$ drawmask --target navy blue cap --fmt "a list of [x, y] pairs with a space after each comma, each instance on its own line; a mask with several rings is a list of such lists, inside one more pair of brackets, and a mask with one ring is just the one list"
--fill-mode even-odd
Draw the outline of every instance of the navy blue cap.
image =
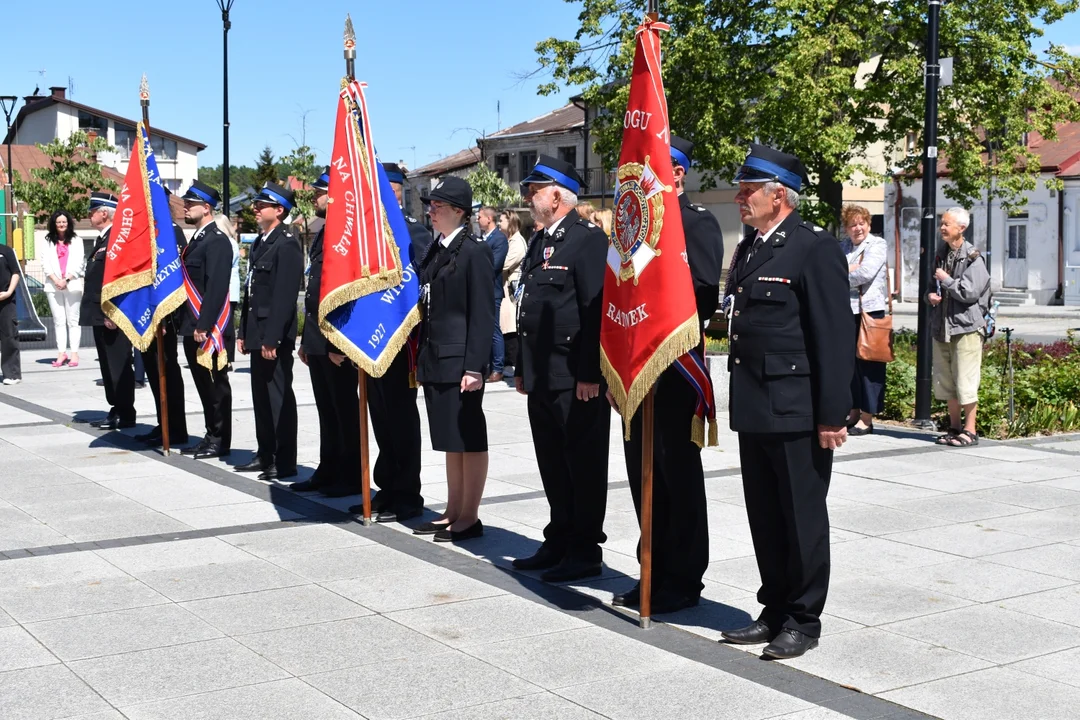
[[406, 172], [397, 163], [381, 163], [390, 183], [403, 184], [407, 176]]
[[275, 204], [283, 207], [290, 212], [295, 208], [295, 193], [275, 183], [267, 182], [252, 202], [259, 202]]
[[100, 192], [92, 192], [89, 206], [91, 211], [95, 210], [101, 207], [105, 207], [115, 209], [118, 203], [118, 199], [110, 193]]
[[694, 143], [674, 135], [670, 135], [670, 154], [672, 159], [686, 170], [691, 169], [692, 157]]
[[442, 202], [463, 210], [467, 213], [471, 212], [473, 200], [473, 193], [470, 184], [464, 179], [454, 176], [444, 176], [436, 185], [427, 196], [420, 198], [424, 204], [429, 204], [434, 200]]
[[330, 166], [326, 166], [321, 175], [310, 184], [312, 188], [318, 191], [328, 191]]
[[220, 195], [216, 189], [198, 180], [194, 180], [192, 184], [181, 198], [182, 200], [208, 204], [212, 209], [216, 208], [220, 201]]
[[763, 145], [751, 144], [749, 154], [735, 176], [735, 182], [778, 182], [797, 192], [801, 190], [803, 182], [807, 182], [807, 172], [802, 162], [794, 156]]
[[576, 195], [580, 193], [585, 184], [571, 164], [562, 160], [546, 155], [540, 155], [531, 173], [519, 183], [523, 187], [529, 184], [556, 184], [564, 187]]

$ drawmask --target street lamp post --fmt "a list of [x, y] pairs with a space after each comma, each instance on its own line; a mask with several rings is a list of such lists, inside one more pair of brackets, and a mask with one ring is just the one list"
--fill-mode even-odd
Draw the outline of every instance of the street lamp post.
[[230, 12], [235, 0], [216, 0], [221, 12], [223, 24], [223, 170], [222, 179], [223, 211], [225, 215], [229, 217], [230, 207], [230, 196], [229, 131], [228, 103], [229, 99], [228, 84], [228, 33], [231, 27]]
[[13, 234], [14, 220], [13, 176], [12, 157], [12, 147], [13, 139], [11, 135], [12, 123], [11, 118], [18, 99], [16, 96], [0, 96], [0, 106], [5, 114], [7, 129], [7, 189], [4, 212], [11, 214], [4, 217], [5, 225], [11, 220], [7, 237], [11, 238]]
[[923, 180], [918, 312], [915, 425], [922, 428], [933, 429], [931, 414], [932, 360], [931, 308], [926, 299], [934, 281], [934, 244], [937, 232], [936, 209], [938, 156], [937, 137], [938, 111], [938, 90], [940, 79], [939, 46], [939, 23], [942, 0], [929, 0], [928, 17], [928, 35], [926, 47], [925, 84], [926, 89], [924, 135]]

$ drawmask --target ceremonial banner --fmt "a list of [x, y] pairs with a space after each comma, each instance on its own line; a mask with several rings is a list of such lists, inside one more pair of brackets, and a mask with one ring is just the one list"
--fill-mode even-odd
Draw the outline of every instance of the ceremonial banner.
[[362, 84], [354, 82], [347, 84], [340, 97], [334, 151], [330, 168], [329, 201], [323, 241], [323, 265], [319, 311], [320, 330], [336, 346], [370, 376], [382, 377], [420, 320], [418, 268], [421, 258], [413, 256], [408, 228], [389, 181], [374, 151]]
[[160, 321], [186, 302], [180, 259], [166, 192], [160, 181], [156, 162], [145, 126], [138, 123], [139, 140], [133, 149], [116, 210], [106, 254], [101, 303], [105, 315], [121, 329], [137, 349], [145, 352], [153, 340]]
[[637, 31], [637, 42], [618, 171], [613, 235], [608, 254], [609, 275], [605, 278], [601, 332], [601, 367], [623, 418], [626, 436], [629, 440], [631, 418], [662, 372], [700, 343], [700, 332], [692, 281], [686, 257], [681, 212], [672, 174], [667, 106], [660, 70], [660, 32], [668, 26], [648, 20]]

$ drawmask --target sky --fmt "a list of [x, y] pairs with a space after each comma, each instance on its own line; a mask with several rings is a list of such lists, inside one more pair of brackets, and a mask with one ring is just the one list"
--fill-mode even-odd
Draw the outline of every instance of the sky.
[[[565, 90], [554, 96], [537, 96], [536, 86], [547, 78], [521, 79], [537, 68], [535, 44], [548, 37], [572, 38], [581, 4], [554, 0], [460, 0], [305, 1], [235, 0], [229, 37], [230, 163], [251, 166], [267, 144], [278, 158], [305, 140], [323, 164], [329, 161], [338, 88], [343, 71], [342, 36], [345, 14], [351, 11], [358, 38], [356, 77], [368, 83], [367, 96], [376, 146], [383, 161], [403, 161], [413, 169], [473, 145], [477, 136], [542, 115], [566, 103], [573, 92]], [[222, 160], [222, 23], [216, 0], [189, 0], [179, 3], [115, 0], [102, 6], [74, 0], [11, 3], [3, 10], [6, 27], [43, 28], [43, 8], [52, 19], [56, 38], [46, 41], [47, 31], [9, 33], [0, 64], [0, 94], [30, 95], [38, 84], [43, 95], [51, 85], [74, 85], [74, 101], [137, 120], [139, 79], [145, 71], [151, 87], [151, 124], [208, 145], [199, 157], [200, 166], [216, 166]], [[1036, 49], [1043, 50], [1050, 41], [1080, 49], [1080, 15], [1075, 14], [1050, 28]]]
[[[268, 144], [279, 158], [304, 139], [306, 115], [306, 140], [322, 163], [329, 162], [338, 89], [344, 70], [342, 36], [346, 12], [351, 13], [357, 36], [356, 78], [368, 83], [367, 97], [376, 147], [383, 161], [402, 161], [414, 168], [474, 145], [476, 136], [510, 125], [533, 118], [567, 103], [572, 91], [542, 98], [535, 93], [539, 80], [520, 78], [537, 68], [535, 44], [549, 36], [570, 37], [576, 31], [579, 6], [557, 0], [512, 3], [507, 0], [391, 0], [378, 2], [234, 0], [229, 37], [230, 164], [253, 166], [260, 151]], [[150, 124], [208, 145], [199, 155], [200, 166], [216, 166], [222, 159], [222, 20], [215, 0], [189, 0], [179, 3], [114, 0], [103, 5], [71, 0], [45, 0], [38, 2], [3, 3], [5, 27], [44, 28], [42, 10], [47, 6], [57, 36], [46, 42], [47, 30], [6, 34], [0, 67], [0, 94], [30, 95], [39, 83], [42, 94], [73, 79], [75, 101], [130, 118], [139, 118], [138, 82], [145, 71], [151, 89]]]

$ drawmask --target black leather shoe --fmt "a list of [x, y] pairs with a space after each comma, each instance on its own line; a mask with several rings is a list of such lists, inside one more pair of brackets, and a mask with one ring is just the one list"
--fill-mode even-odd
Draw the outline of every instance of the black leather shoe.
[[362, 492], [361, 488], [354, 484], [340, 483], [336, 483], [331, 485], [327, 485], [319, 488], [319, 492], [326, 497], [331, 498], [337, 498], [358, 495]]
[[762, 652], [766, 656], [776, 659], [789, 659], [801, 656], [818, 645], [818, 638], [811, 637], [797, 630], [785, 628], [776, 637]]
[[115, 417], [111, 420], [103, 421], [95, 426], [102, 430], [110, 431], [135, 427], [136, 423], [134, 419], [125, 421], [121, 420], [117, 417]]
[[260, 474], [257, 479], [264, 481], [281, 480], [296, 476], [298, 474], [296, 467], [284, 470], [278, 468], [273, 464]]
[[614, 595], [612, 602], [613, 606], [620, 607], [637, 608], [640, 604], [640, 584], [636, 583], [631, 589], [623, 593]]
[[152, 445], [157, 445], [161, 444], [162, 438], [162, 431], [160, 426], [155, 426], [150, 432], [134, 436], [134, 440]]
[[525, 571], [542, 570], [547, 570], [555, 567], [561, 562], [565, 556], [565, 552], [559, 551], [545, 543], [541, 545], [535, 554], [529, 557], [516, 559], [512, 561], [512, 566], [516, 569]]
[[760, 620], [757, 620], [749, 626], [733, 630], [722, 632], [722, 636], [727, 642], [735, 644], [757, 644], [766, 643], [772, 640], [775, 635], [766, 623]]
[[267, 464], [262, 462], [258, 457], [243, 465], [235, 466], [233, 469], [238, 472], [261, 472], [272, 466], [272, 463]]
[[229, 454], [229, 450], [220, 446], [218, 443], [211, 442], [198, 451], [193, 453], [192, 456], [196, 459], [203, 459], [223, 457], [227, 456]]
[[461, 531], [452, 531], [445, 528], [438, 530], [434, 535], [435, 542], [459, 542], [482, 537], [483, 533], [483, 526], [481, 520], [476, 520], [478, 521], [466, 529]]
[[323, 486], [314, 477], [307, 480], [292, 483], [288, 489], [297, 492], [309, 492], [318, 490]]
[[379, 512], [376, 518], [376, 522], [383, 523], [401, 522], [420, 516], [423, 512], [422, 508], [410, 507], [400, 507], [396, 508], [390, 507]]
[[111, 426], [114, 422], [118, 420], [118, 416], [114, 412], [110, 411], [106, 417], [98, 420], [92, 421], [89, 424], [93, 427], [99, 428], [105, 426]]
[[848, 428], [848, 435], [855, 436], [860, 436], [869, 435], [874, 433], [874, 429], [873, 425], [862, 427], [855, 425]]
[[[415, 528], [411, 531], [415, 535], [434, 535], [443, 530], [447, 527], [447, 523], [442, 523], [426, 522]], [[362, 507], [360, 510], [354, 509], [359, 506], [355, 506], [348, 511], [357, 513], [362, 512]]]
[[541, 574], [540, 579], [545, 582], [559, 583], [599, 576], [602, 571], [602, 563], [598, 561], [585, 561], [577, 559], [566, 558], [556, 566]]
[[700, 600], [699, 596], [695, 595], [687, 595], [671, 590], [666, 587], [663, 587], [653, 593], [652, 601], [650, 610], [653, 615], [672, 613], [698, 605]]

